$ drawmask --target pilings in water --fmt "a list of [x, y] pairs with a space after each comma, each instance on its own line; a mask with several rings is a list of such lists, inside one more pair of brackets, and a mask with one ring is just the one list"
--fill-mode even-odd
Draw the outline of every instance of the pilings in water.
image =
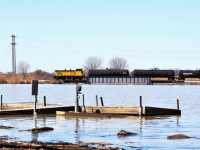
[[43, 106], [46, 106], [46, 96], [44, 96], [44, 101]]
[[98, 106], [98, 96], [96, 94], [96, 106]]
[[142, 114], [142, 110], [143, 112], [142, 107], [142, 96], [140, 96], [140, 102], [139, 113], [140, 117]]
[[179, 99], [177, 99], [177, 110], [179, 110]]
[[102, 106], [104, 106], [103, 99], [104, 98], [100, 97]]
[[3, 108], [3, 95], [1, 95], [1, 111]]

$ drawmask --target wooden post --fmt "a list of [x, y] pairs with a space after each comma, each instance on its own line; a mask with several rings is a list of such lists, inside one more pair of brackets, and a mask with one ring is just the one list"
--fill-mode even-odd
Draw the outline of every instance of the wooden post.
[[46, 96], [44, 96], [44, 101], [43, 106], [46, 106]]
[[140, 96], [140, 102], [139, 113], [140, 117], [142, 114], [142, 110], [143, 112], [142, 107], [142, 96]]
[[84, 94], [82, 95], [83, 101], [82, 112], [85, 112], [85, 108], [84, 101]]
[[96, 94], [96, 106], [98, 106], [98, 98]]
[[3, 105], [2, 101], [3, 99], [1, 94], [1, 111], [3, 109]]
[[179, 99], [177, 99], [177, 108], [179, 111]]
[[104, 106], [103, 102], [103, 98], [101, 97], [100, 96], [102, 106]]
[[140, 96], [140, 107], [142, 107], [142, 96]]

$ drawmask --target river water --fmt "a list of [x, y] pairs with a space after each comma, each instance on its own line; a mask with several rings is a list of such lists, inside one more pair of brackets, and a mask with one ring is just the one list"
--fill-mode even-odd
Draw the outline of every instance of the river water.
[[[62, 141], [76, 144], [81, 141], [90, 142], [100, 142], [111, 143], [110, 147], [120, 147], [126, 149], [200, 149], [200, 86], [196, 85], [82, 85], [82, 93], [85, 97], [85, 106], [96, 106], [96, 94], [98, 97], [103, 97], [104, 105], [107, 106], [139, 106], [139, 96], [142, 96], [143, 102], [143, 106], [149, 106], [165, 108], [177, 108], [177, 99], [179, 99], [180, 107], [182, 113], [181, 116], [152, 116], [146, 117], [132, 116], [110, 118], [98, 118], [70, 117], [50, 115], [38, 115], [34, 119], [33, 115], [9, 116], [0, 116], [0, 125], [15, 127], [10, 129], [0, 129], [0, 136], [8, 136], [9, 140], [20, 141], [28, 141], [57, 142]], [[43, 102], [43, 96], [46, 96], [47, 102], [51, 104], [74, 105], [75, 99], [75, 85], [64, 85], [40, 84], [39, 89], [38, 98], [39, 102]], [[0, 84], [0, 95], [3, 95], [3, 103], [33, 102], [35, 96], [31, 96], [31, 84], [24, 85], [20, 84], [18, 85]], [[54, 127], [53, 131], [34, 134], [27, 131], [18, 132], [21, 130], [27, 130], [36, 127]], [[184, 134], [194, 138], [178, 140], [168, 140], [167, 137], [176, 134]], [[131, 132], [137, 133], [137, 135], [124, 137], [118, 137], [117, 134], [120, 130], [125, 130]], [[82, 98], [79, 103], [82, 104]]]

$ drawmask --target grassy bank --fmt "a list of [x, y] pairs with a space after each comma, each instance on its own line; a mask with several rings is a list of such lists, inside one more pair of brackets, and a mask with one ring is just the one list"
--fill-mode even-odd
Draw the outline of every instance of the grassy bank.
[[20, 74], [0, 74], [0, 84], [31, 84], [31, 81], [34, 80], [39, 80], [39, 84], [57, 84], [60, 83], [56, 80], [51, 77], [53, 76], [39, 76], [35, 74], [24, 75]]

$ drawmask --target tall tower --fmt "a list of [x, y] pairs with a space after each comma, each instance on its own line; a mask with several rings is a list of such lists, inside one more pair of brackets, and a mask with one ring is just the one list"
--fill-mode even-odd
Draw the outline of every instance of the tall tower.
[[12, 73], [15, 74], [16, 74], [16, 52], [15, 47], [16, 43], [15, 42], [15, 37], [17, 37], [13, 35], [11, 36], [12, 38], [12, 44], [11, 42], [12, 46]]

